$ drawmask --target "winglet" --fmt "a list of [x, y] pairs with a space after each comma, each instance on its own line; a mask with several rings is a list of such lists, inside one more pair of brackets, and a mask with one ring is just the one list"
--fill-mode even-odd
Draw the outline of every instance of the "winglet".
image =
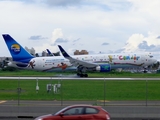
[[62, 54], [65, 58], [69, 58], [70, 57], [66, 51], [59, 45], [58, 46]]

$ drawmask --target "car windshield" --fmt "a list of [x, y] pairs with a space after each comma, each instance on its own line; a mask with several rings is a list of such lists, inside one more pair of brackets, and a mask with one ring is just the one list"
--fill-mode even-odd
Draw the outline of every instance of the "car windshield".
[[69, 108], [70, 107], [66, 107], [62, 109], [54, 114], [55, 115], [57, 115], [63, 111]]

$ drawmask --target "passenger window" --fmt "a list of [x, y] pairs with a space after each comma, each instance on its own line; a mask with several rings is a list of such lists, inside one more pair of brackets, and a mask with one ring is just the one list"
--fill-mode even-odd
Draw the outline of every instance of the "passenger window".
[[82, 114], [83, 110], [83, 107], [75, 107], [77, 108], [72, 108], [68, 110], [67, 109], [64, 113], [64, 115], [78, 115]]
[[94, 108], [86, 108], [86, 109], [85, 113], [88, 114], [97, 114], [98, 112], [98, 110]]

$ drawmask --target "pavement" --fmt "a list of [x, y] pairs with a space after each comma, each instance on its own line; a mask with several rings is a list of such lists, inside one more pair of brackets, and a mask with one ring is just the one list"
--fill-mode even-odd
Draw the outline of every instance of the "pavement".
[[[54, 113], [67, 106], [75, 104], [84, 104], [99, 105], [109, 112], [111, 116], [111, 120], [160, 120], [160, 101], [106, 101], [102, 100], [96, 101], [35, 101], [19, 100], [21, 101], [15, 100], [0, 100], [0, 119], [7, 120], [32, 120], [36, 117], [47, 114]], [[14, 77], [10, 78], [6, 77], [0, 77], [0, 79], [32, 79], [36, 80], [37, 78], [38, 77], [20, 77], [22, 78]], [[141, 78], [119, 78], [118, 80], [141, 80]], [[160, 80], [159, 78], [146, 78], [142, 80]], [[56, 79], [58, 78], [43, 77], [38, 78], [39, 79]], [[118, 79], [116, 78], [105, 78], [107, 80], [116, 80]], [[98, 78], [94, 78], [94, 80], [104, 80], [104, 78]], [[62, 78], [66, 80], [74, 79], [76, 78]], [[88, 79], [86, 80], [93, 80], [93, 78]]]
[[84, 104], [99, 105], [101, 106], [110, 113], [111, 117], [111, 120], [156, 120], [160, 120], [160, 101], [106, 101], [104, 102], [103, 100], [99, 101], [25, 101], [27, 100], [21, 101], [14, 101], [10, 100], [10, 101], [1, 100], [0, 103], [0, 119], [6, 120], [10, 119], [15, 120], [33, 120], [35, 117], [51, 113], [54, 113], [67, 106], [75, 104]]
[[15, 77], [11, 76], [13, 77], [0, 77], [0, 80], [10, 79], [15, 80], [93, 80], [91, 81], [96, 80], [145, 80], [143, 81], [150, 80], [160, 80], [160, 78], [89, 78], [83, 77], [85, 78], [74, 76], [64, 76], [54, 77], [56, 76], [50, 77]]

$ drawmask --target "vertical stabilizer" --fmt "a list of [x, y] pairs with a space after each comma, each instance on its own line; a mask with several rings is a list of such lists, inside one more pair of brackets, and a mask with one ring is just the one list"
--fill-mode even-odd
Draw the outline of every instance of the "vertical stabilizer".
[[17, 42], [8, 34], [4, 34], [2, 35], [4, 39], [9, 50], [12, 57], [13, 61], [24, 62], [29, 62], [30, 58], [31, 59], [35, 57], [33, 56], [29, 53]]
[[46, 49], [49, 55], [50, 56], [54, 56], [53, 52], [52, 54], [49, 49]]

